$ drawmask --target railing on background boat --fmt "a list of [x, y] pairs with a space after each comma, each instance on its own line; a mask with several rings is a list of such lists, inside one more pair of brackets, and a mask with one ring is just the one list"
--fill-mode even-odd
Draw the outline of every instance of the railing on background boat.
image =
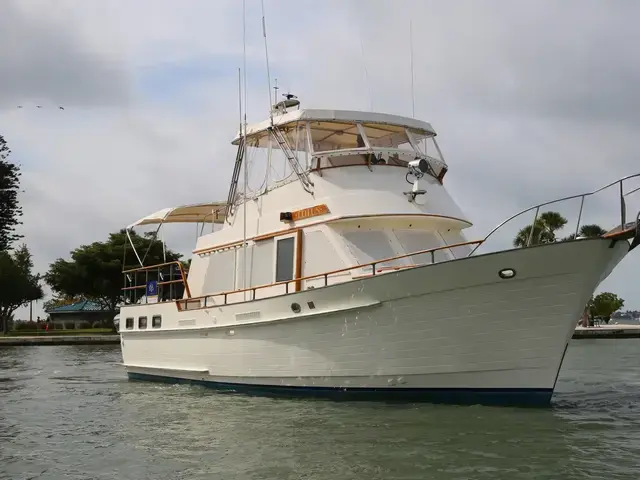
[[[182, 264], [178, 261], [174, 261], [161, 264], [134, 268], [123, 271], [124, 277], [124, 285], [123, 289], [125, 297], [125, 304], [134, 304], [140, 299], [146, 296], [148, 301], [148, 296], [157, 296], [158, 302], [167, 301], [174, 301], [183, 298], [185, 292], [190, 299], [191, 295], [187, 281], [187, 276]], [[148, 291], [149, 285], [155, 285], [154, 293]], [[143, 295], [138, 295], [139, 290], [144, 289]]]
[[[359, 270], [371, 267], [371, 273], [356, 276], [351, 278], [361, 278], [392, 271], [415, 268], [422, 265], [407, 265], [375, 268], [382, 264], [418, 255], [430, 254], [431, 264], [436, 264], [435, 252], [480, 244], [483, 240], [471, 241], [442, 246], [401, 255], [331, 271], [285, 281], [218, 293], [185, 299], [181, 299], [176, 302], [179, 310], [192, 310], [256, 300], [256, 292], [263, 289], [275, 287], [284, 286], [284, 295], [296, 290], [294, 285], [299, 282], [320, 279], [324, 281], [322, 286], [328, 286], [330, 278], [355, 270]], [[249, 293], [249, 298], [244, 298], [229, 302], [229, 297], [236, 294]], [[215, 298], [220, 298], [222, 302], [214, 302]], [[292, 283], [294, 287], [290, 287]]]
[[[541, 208], [547, 206], [576, 199], [580, 199], [580, 206], [574, 234], [577, 238], [580, 229], [584, 206], [584, 202], [587, 197], [594, 195], [617, 185], [619, 191], [620, 209], [620, 232], [628, 228], [638, 228], [638, 220], [640, 217], [640, 211], [636, 217], [636, 221], [631, 224], [627, 225], [626, 220], [626, 206], [625, 197], [626, 197], [640, 190], [640, 186], [624, 193], [624, 182], [627, 180], [640, 177], [640, 173], [635, 174], [623, 177], [592, 192], [565, 197], [542, 203], [528, 208], [510, 217], [501, 223], [486, 235], [481, 243], [477, 244], [468, 255], [470, 256], [495, 233], [513, 220], [529, 212], [536, 211], [531, 225], [535, 225], [539, 217]], [[531, 246], [535, 229], [531, 228], [525, 247]]]

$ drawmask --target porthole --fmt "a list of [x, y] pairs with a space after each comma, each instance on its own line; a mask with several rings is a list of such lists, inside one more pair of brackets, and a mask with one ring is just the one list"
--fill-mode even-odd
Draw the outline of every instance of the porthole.
[[315, 309], [315, 303], [312, 301], [308, 301], [307, 304], [310, 309]]
[[515, 269], [507, 268], [499, 271], [498, 274], [501, 278], [505, 279], [509, 279], [514, 278], [516, 275]]
[[300, 305], [297, 303], [292, 303], [291, 306], [291, 310], [295, 313], [300, 313], [301, 309]]

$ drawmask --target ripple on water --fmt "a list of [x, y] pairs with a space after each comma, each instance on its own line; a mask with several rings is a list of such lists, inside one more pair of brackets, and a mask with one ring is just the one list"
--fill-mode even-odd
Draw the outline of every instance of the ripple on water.
[[117, 362], [121, 361], [118, 347], [37, 347], [0, 350], [0, 479], [191, 479], [384, 479], [402, 478], [467, 479], [530, 479], [637, 478], [637, 466], [640, 455], [640, 414], [636, 405], [640, 394], [640, 379], [635, 369], [640, 359], [637, 340], [590, 343], [582, 341], [571, 343], [551, 409], [523, 409], [473, 406], [463, 407], [439, 405], [396, 405], [259, 398], [230, 393], [220, 394], [195, 386], [128, 382]]

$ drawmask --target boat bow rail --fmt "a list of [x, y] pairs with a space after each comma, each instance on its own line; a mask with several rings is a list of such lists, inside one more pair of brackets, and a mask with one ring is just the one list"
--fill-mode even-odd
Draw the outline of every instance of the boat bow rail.
[[[625, 192], [625, 182], [634, 179], [640, 179], [640, 173], [623, 177], [591, 192], [584, 193], [560, 198], [535, 205], [519, 212], [503, 221], [486, 235], [483, 240], [470, 251], [469, 256], [473, 255], [481, 245], [485, 245], [488, 239], [513, 221], [530, 212], [534, 212], [533, 221], [527, 226], [535, 226], [540, 217], [542, 208], [579, 199], [580, 205], [572, 235], [577, 238], [579, 233], [583, 216], [585, 199], [609, 189], [617, 189], [620, 209], [620, 224], [607, 232], [602, 236], [613, 240], [634, 239], [630, 248], [635, 248], [640, 241], [640, 211], [636, 214], [634, 222], [627, 222], [627, 205], [626, 198], [632, 194], [640, 191], [640, 187], [634, 188]], [[535, 228], [530, 228], [524, 248], [544, 242], [534, 238]]]

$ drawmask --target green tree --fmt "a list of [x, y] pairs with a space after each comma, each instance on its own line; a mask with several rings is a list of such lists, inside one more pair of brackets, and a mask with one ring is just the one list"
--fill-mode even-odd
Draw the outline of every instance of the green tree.
[[0, 251], [0, 320], [2, 324], [3, 333], [8, 333], [9, 321], [18, 308], [27, 304], [31, 301], [41, 299], [43, 294], [39, 276], [32, 273], [33, 265], [32, 258], [27, 246], [23, 244], [12, 253], [5, 251]]
[[588, 224], [581, 227], [579, 231], [579, 235], [585, 237], [598, 237], [606, 234], [606, 230], [596, 224]]
[[[584, 225], [579, 229], [578, 236], [581, 237], [599, 237], [605, 234], [607, 232], [603, 228], [596, 224], [587, 224], [589, 225]], [[562, 239], [563, 241], [570, 240], [574, 240], [576, 237], [575, 233], [574, 233]]]
[[15, 232], [16, 227], [21, 224], [20, 219], [22, 215], [22, 210], [18, 201], [18, 195], [20, 183], [20, 168], [7, 160], [11, 152], [8, 147], [3, 137], [0, 134], [0, 251], [5, 251], [9, 250], [14, 242], [23, 237]]
[[587, 306], [591, 320], [598, 317], [608, 323], [612, 314], [624, 306], [624, 300], [612, 293], [608, 292], [603, 292], [595, 296], [592, 296], [587, 305]]
[[[548, 243], [552, 243], [556, 241], [556, 232], [561, 229], [566, 225], [567, 221], [560, 213], [552, 211], [548, 211], [541, 214], [532, 225], [529, 225], [520, 230], [516, 236], [513, 243], [515, 247], [525, 247], [531, 237], [530, 245], [534, 245]], [[533, 235], [531, 234], [533, 228]]]
[[[120, 304], [124, 302], [123, 287], [123, 270], [139, 267], [124, 229], [116, 233], [111, 233], [106, 242], [95, 242], [89, 245], [83, 245], [72, 251], [70, 261], [60, 258], [50, 265], [49, 271], [45, 275], [45, 280], [56, 294], [68, 297], [80, 297], [97, 302], [111, 313], [110, 318], [114, 317]], [[130, 231], [131, 241], [147, 266], [165, 263], [162, 243], [153, 239], [148, 235], [142, 236]], [[166, 262], [180, 260], [181, 255], [166, 248]], [[127, 254], [125, 263], [125, 248]]]

